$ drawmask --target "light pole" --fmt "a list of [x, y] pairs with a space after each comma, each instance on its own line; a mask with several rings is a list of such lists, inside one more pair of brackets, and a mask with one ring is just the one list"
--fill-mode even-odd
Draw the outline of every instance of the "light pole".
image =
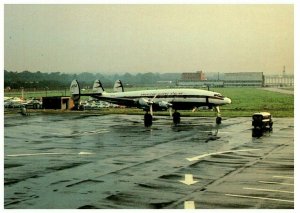
[[45, 87], [46, 96], [47, 98], [47, 90], [50, 88], [46, 87]]
[[24, 98], [24, 87], [20, 87], [21, 91], [21, 97], [23, 101]]

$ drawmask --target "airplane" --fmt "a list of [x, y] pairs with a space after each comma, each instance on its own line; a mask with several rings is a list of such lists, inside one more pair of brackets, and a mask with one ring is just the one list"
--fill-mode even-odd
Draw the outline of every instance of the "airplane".
[[219, 106], [225, 105], [231, 103], [231, 99], [223, 96], [220, 93], [216, 92], [198, 89], [185, 89], [181, 88], [148, 90], [132, 91], [125, 91], [121, 81], [117, 80], [114, 85], [114, 92], [110, 93], [105, 91], [99, 79], [94, 81], [92, 93], [85, 93], [81, 94], [79, 84], [77, 80], [72, 80], [70, 87], [71, 97], [76, 105], [78, 105], [81, 96], [89, 96], [96, 99], [114, 104], [121, 105], [128, 107], [134, 107], [142, 109], [146, 112], [144, 118], [144, 122], [145, 126], [152, 126], [152, 121], [153, 111], [158, 111], [169, 110], [171, 116], [172, 110], [176, 111], [173, 114], [173, 121], [176, 126], [180, 121], [180, 114], [177, 110], [191, 110], [195, 111], [197, 108], [206, 106], [210, 109], [214, 108], [216, 113], [216, 124], [221, 124], [222, 119], [221, 116]]

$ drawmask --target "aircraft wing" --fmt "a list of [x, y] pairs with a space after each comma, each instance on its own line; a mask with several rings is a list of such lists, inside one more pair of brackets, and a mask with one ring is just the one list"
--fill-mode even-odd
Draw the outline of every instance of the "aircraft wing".
[[107, 97], [96, 94], [90, 94], [88, 95], [99, 100], [105, 101], [111, 103], [119, 105], [127, 106], [128, 107], [132, 107], [137, 106], [136, 103], [136, 101], [132, 99], [116, 97]]

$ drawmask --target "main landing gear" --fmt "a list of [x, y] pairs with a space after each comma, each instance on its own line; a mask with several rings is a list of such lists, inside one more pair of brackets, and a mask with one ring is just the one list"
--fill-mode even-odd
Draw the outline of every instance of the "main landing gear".
[[180, 114], [179, 111], [178, 113], [176, 109], [175, 112], [172, 114], [173, 120], [174, 125], [177, 126], [180, 122]]
[[147, 110], [144, 116], [144, 123], [145, 127], [149, 127], [152, 126], [152, 122], [153, 118], [151, 114], [149, 114], [149, 110], [148, 112]]
[[[146, 111], [145, 115], [144, 116], [144, 123], [145, 127], [149, 127], [152, 126], [153, 117], [149, 111]], [[180, 113], [175, 110], [176, 111], [172, 114], [173, 120], [173, 122], [175, 126], [179, 124], [180, 122], [180, 115], [181, 117]]]
[[[153, 117], [149, 111], [146, 111], [145, 115], [144, 116], [144, 123], [145, 127], [149, 127], [152, 126]], [[222, 123], [222, 119], [219, 107], [217, 106], [215, 107], [216, 117], [216, 124], [218, 125]], [[176, 109], [175, 112], [172, 114], [173, 120], [174, 125], [177, 126], [180, 122], [180, 116], [181, 116], [179, 112], [178, 113]], [[171, 112], [170, 110], [170, 114], [171, 116]]]

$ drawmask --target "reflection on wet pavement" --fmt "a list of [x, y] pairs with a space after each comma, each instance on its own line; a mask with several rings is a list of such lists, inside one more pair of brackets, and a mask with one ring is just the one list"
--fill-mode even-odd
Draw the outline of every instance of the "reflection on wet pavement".
[[[270, 182], [291, 183], [294, 179], [274, 178], [276, 176], [293, 177], [294, 171], [293, 151], [294, 147], [293, 126], [293, 118], [274, 118], [274, 127], [272, 132], [255, 132], [254, 137], [251, 125], [251, 118], [238, 118], [224, 119], [222, 125], [216, 126], [213, 118], [182, 118], [182, 123], [177, 126], [172, 125], [172, 120], [166, 117], [158, 117], [150, 128], [144, 128], [142, 116], [122, 115], [89, 116], [84, 115], [40, 115], [24, 117], [6, 117], [4, 123], [4, 131], [5, 141], [4, 146], [5, 156], [4, 185], [5, 208], [48, 208], [53, 209], [132, 208], [168, 208], [183, 209], [186, 203], [197, 208], [293, 208], [293, 185], [271, 184], [273, 188], [265, 182]], [[179, 182], [186, 177], [193, 178], [196, 183], [189, 185]]]

